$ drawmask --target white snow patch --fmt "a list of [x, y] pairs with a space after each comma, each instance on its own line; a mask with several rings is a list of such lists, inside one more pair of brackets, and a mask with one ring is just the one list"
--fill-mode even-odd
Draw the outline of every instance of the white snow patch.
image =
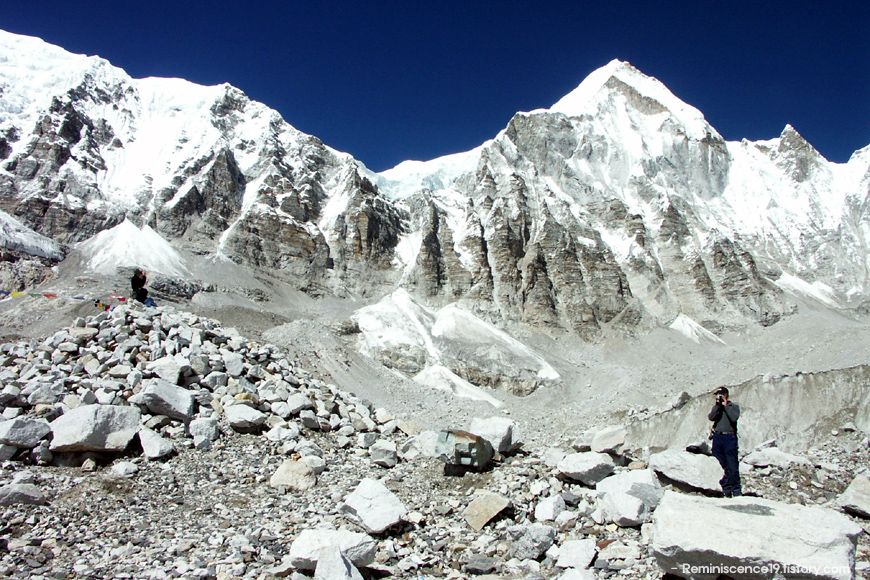
[[681, 313], [676, 318], [668, 327], [678, 332], [698, 344], [702, 342], [710, 342], [725, 345], [726, 343], [714, 334], [706, 329], [689, 317]]
[[720, 338], [687, 316], [682, 313], [667, 327], [678, 332], [690, 340], [700, 345], [702, 341], [707, 342], [711, 342], [719, 344], [725, 344], [725, 341]]
[[820, 281], [816, 281], [812, 283], [807, 282], [796, 276], [784, 272], [774, 283], [784, 290], [794, 293], [801, 294], [819, 301], [828, 306], [837, 308], [839, 305], [835, 297], [835, 291], [828, 285]]
[[395, 261], [399, 266], [403, 267], [406, 274], [415, 264], [422, 244], [423, 236], [423, 231], [416, 231], [401, 236], [395, 250]]
[[184, 277], [190, 274], [183, 260], [176, 250], [154, 230], [145, 224], [141, 229], [127, 219], [115, 227], [101, 232], [81, 243], [78, 247], [87, 260], [87, 268], [105, 274], [115, 274], [118, 267], [140, 267], [150, 273], [158, 273], [172, 277]]
[[375, 304], [361, 308], [353, 316], [361, 331], [358, 346], [360, 352], [377, 359], [382, 355], [397, 354], [401, 357], [423, 357], [419, 365], [425, 369], [415, 380], [440, 388], [446, 388], [460, 396], [471, 396], [481, 400], [486, 391], [475, 392], [476, 386], [446, 371], [455, 364], [477, 368], [486, 373], [521, 379], [556, 380], [560, 378], [559, 373], [534, 351], [497, 328], [455, 305], [450, 305], [435, 311], [418, 304], [406, 290], [400, 288]]
[[433, 324], [434, 316], [433, 312], [415, 303], [405, 290], [399, 289], [375, 304], [360, 309], [353, 315], [362, 333], [361, 351], [365, 354], [406, 347], [416, 347], [425, 349], [430, 357], [435, 361], [439, 360], [438, 350], [432, 342], [432, 337], [427, 329]]
[[413, 378], [414, 382], [433, 388], [448, 392], [460, 397], [487, 402], [497, 408], [501, 407], [503, 403], [482, 389], [463, 379], [442, 365], [435, 365], [427, 367]]
[[455, 305], [451, 304], [441, 309], [437, 314], [436, 320], [431, 329], [432, 336], [437, 338], [441, 341], [448, 341], [460, 344], [472, 343], [478, 346], [487, 345], [494, 351], [514, 361], [521, 361], [529, 366], [537, 369], [536, 374], [538, 378], [548, 380], [556, 380], [560, 376], [557, 371], [542, 358], [521, 342], [511, 337], [503, 331]]
[[395, 167], [377, 174], [376, 184], [381, 192], [388, 197], [399, 200], [425, 188], [435, 192], [447, 188], [460, 176], [475, 170], [482, 150], [491, 140], [469, 151], [447, 155], [428, 161], [420, 161], [412, 160], [404, 161]]

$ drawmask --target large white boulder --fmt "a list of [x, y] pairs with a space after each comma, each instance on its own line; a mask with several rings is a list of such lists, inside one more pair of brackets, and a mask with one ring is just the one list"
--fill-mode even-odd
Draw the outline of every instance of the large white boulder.
[[718, 461], [714, 457], [675, 450], [667, 450], [650, 456], [649, 468], [673, 481], [687, 485], [694, 488], [706, 491], [721, 491], [719, 482], [723, 475], [723, 471]]
[[653, 515], [654, 526], [652, 551], [661, 570], [692, 580], [712, 580], [723, 574], [739, 580], [778, 577], [796, 577], [808, 579], [849, 580], [854, 577], [856, 541], [863, 529], [846, 516], [833, 510], [748, 497], [730, 498], [709, 498], [668, 491]]
[[492, 417], [488, 418], [473, 418], [468, 430], [469, 432], [482, 437], [488, 441], [498, 453], [505, 453], [514, 450], [521, 446], [522, 442], [518, 426], [513, 420], [505, 417]]
[[380, 482], [366, 477], [345, 500], [343, 510], [355, 515], [367, 532], [377, 534], [402, 521], [408, 511], [401, 500]]
[[603, 479], [596, 484], [596, 490], [603, 494], [619, 492], [634, 496], [642, 501], [652, 510], [657, 506], [663, 496], [664, 492], [658, 478], [651, 469], [625, 471]]
[[579, 481], [587, 485], [594, 485], [612, 473], [615, 468], [615, 464], [612, 458], [607, 454], [592, 452], [581, 452], [577, 453], [569, 454], [558, 463], [557, 470], [567, 477], [574, 480]]
[[856, 476], [844, 492], [840, 496], [837, 502], [840, 507], [849, 512], [864, 518], [870, 518], [870, 476], [866, 473], [861, 473]]
[[357, 567], [366, 566], [374, 561], [377, 551], [377, 542], [367, 534], [352, 532], [348, 530], [331, 530], [319, 529], [317, 530], [303, 530], [292, 543], [290, 551], [290, 564], [296, 568], [304, 570], [315, 570], [323, 549], [330, 549], [336, 546], [345, 557]]
[[618, 453], [624, 444], [626, 436], [626, 429], [620, 425], [611, 425], [596, 432], [593, 437], [590, 444], [591, 451], [601, 453]]
[[94, 451], [123, 451], [138, 431], [141, 414], [138, 408], [131, 406], [119, 406], [94, 404], [81, 406], [71, 410], [50, 423], [53, 436], [50, 449], [57, 452]]

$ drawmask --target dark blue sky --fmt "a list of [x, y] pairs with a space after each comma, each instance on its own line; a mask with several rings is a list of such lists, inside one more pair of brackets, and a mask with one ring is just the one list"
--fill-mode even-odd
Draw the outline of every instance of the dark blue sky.
[[427, 159], [475, 147], [501, 130], [515, 112], [548, 107], [578, 85], [592, 71], [617, 57], [664, 82], [678, 97], [701, 110], [712, 125], [728, 140], [774, 138], [789, 122], [830, 161], [845, 162], [855, 149], [870, 145], [870, 2], [859, 0], [828, 2], [733, 1], [611, 2], [462, 1], [416, 2], [373, 1], [167, 2], [5, 0], [0, 16], [0, 29], [36, 36], [76, 53], [101, 55], [136, 78], [151, 76], [181, 77], [204, 85], [228, 82], [280, 112], [289, 123], [356, 157], [378, 172], [406, 159]]

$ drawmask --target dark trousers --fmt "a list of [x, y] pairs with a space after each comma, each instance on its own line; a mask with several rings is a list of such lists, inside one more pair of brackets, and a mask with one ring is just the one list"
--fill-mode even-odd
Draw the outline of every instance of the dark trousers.
[[718, 460], [724, 471], [724, 475], [720, 482], [723, 493], [726, 497], [736, 495], [742, 495], [739, 470], [738, 447], [738, 439], [736, 434], [714, 434], [712, 444], [712, 454]]

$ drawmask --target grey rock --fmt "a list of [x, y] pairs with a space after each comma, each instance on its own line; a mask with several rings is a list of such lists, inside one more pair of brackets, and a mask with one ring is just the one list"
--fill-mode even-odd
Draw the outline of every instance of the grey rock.
[[320, 552], [314, 575], [314, 580], [363, 580], [363, 577], [351, 561], [343, 554], [338, 546], [332, 545], [323, 548]]
[[579, 481], [587, 485], [594, 485], [612, 473], [615, 468], [615, 464], [612, 458], [606, 454], [591, 452], [581, 452], [568, 455], [558, 463], [557, 470], [567, 477], [574, 480]]
[[271, 487], [278, 488], [282, 487], [288, 490], [299, 492], [306, 491], [316, 485], [317, 481], [316, 475], [313, 470], [306, 462], [287, 460], [282, 463], [271, 477], [269, 482]]
[[369, 448], [370, 455], [373, 463], [382, 467], [391, 468], [396, 466], [398, 462], [398, 456], [397, 447], [394, 442], [386, 440], [379, 440]]
[[213, 371], [200, 380], [200, 384], [212, 390], [214, 390], [218, 388], [227, 386], [229, 377], [227, 373], [219, 371]]
[[225, 349], [221, 349], [221, 353], [226, 371], [231, 377], [240, 377], [244, 372], [244, 358], [239, 354]]
[[37, 446], [41, 440], [51, 432], [51, 428], [48, 422], [42, 419], [20, 418], [16, 418], [11, 420], [0, 422], [0, 444], [9, 445], [18, 448], [25, 448], [29, 449]]
[[50, 423], [52, 434], [51, 450], [56, 452], [61, 451], [123, 451], [138, 431], [141, 413], [137, 408], [128, 406], [98, 405], [83, 405], [68, 412]]
[[619, 491], [613, 491], [604, 494], [599, 501], [599, 505], [604, 521], [614, 523], [621, 527], [635, 527], [649, 521], [652, 511], [650, 507], [640, 499], [627, 493]]
[[709, 491], [720, 491], [719, 481], [722, 476], [722, 469], [717, 460], [713, 457], [674, 450], [667, 450], [650, 456], [649, 468], [671, 480], [690, 486], [694, 488]]
[[378, 441], [379, 437], [378, 433], [367, 432], [357, 434], [357, 446], [362, 449], [369, 449]]
[[626, 434], [625, 428], [620, 425], [611, 425], [595, 433], [590, 444], [590, 448], [592, 452], [601, 453], [616, 453], [621, 449], [625, 442]]
[[271, 412], [276, 415], [284, 419], [289, 419], [292, 415], [290, 405], [283, 401], [279, 401], [277, 402], [271, 403]]
[[19, 450], [19, 448], [10, 445], [4, 444], [0, 444], [0, 461], [6, 461], [12, 459]]
[[217, 417], [206, 417], [204, 418], [198, 418], [191, 421], [188, 426], [188, 431], [193, 438], [200, 437], [209, 441], [213, 441], [217, 440], [220, 434]]
[[137, 402], [141, 401], [153, 414], [164, 415], [168, 417], [182, 421], [190, 420], [194, 416], [196, 407], [196, 400], [193, 393], [187, 389], [173, 384], [163, 379], [153, 379], [148, 381], [144, 389], [136, 397]]
[[267, 415], [246, 405], [239, 404], [225, 407], [224, 412], [231, 427], [236, 430], [245, 432], [257, 429], [263, 426], [267, 420]]
[[497, 559], [491, 557], [478, 555], [472, 557], [466, 564], [464, 568], [468, 574], [477, 575], [490, 574], [496, 570], [498, 563]]
[[557, 532], [555, 528], [544, 524], [537, 523], [527, 526], [516, 526], [509, 528], [508, 533], [515, 539], [508, 554], [521, 560], [531, 559], [536, 561], [542, 554], [552, 546], [556, 538]]
[[596, 485], [596, 489], [603, 494], [619, 492], [628, 494], [641, 500], [651, 511], [655, 509], [663, 496], [664, 492], [658, 478], [651, 469], [642, 469], [621, 472], [599, 481]]
[[28, 396], [27, 400], [29, 405], [34, 406], [42, 404], [54, 404], [58, 399], [57, 395], [49, 385], [42, 385], [31, 393]]
[[302, 410], [299, 414], [299, 420], [306, 428], [314, 430], [319, 430], [321, 426], [320, 422], [314, 411], [305, 409], [307, 410]]
[[165, 356], [150, 362], [146, 366], [146, 370], [154, 373], [163, 380], [173, 385], [177, 385], [181, 379], [182, 371], [182, 365], [178, 362], [174, 356]]
[[0, 506], [7, 506], [24, 504], [29, 505], [43, 505], [47, 503], [44, 495], [38, 487], [31, 483], [11, 483], [4, 486], [0, 487]]
[[275, 442], [282, 442], [292, 440], [298, 438], [300, 434], [300, 431], [294, 423], [290, 423], [288, 426], [276, 425], [265, 434], [266, 438]]
[[139, 430], [139, 436], [142, 446], [144, 455], [150, 459], [157, 459], [168, 456], [175, 451], [174, 446], [171, 441], [165, 439], [153, 430], [144, 427]]
[[314, 409], [314, 404], [308, 396], [302, 393], [294, 393], [288, 398], [286, 402], [289, 408], [290, 415], [298, 415], [301, 411]]
[[301, 456], [314, 455], [314, 456], [323, 457], [324, 453], [321, 447], [312, 441], [305, 439], [298, 441], [295, 449]]

